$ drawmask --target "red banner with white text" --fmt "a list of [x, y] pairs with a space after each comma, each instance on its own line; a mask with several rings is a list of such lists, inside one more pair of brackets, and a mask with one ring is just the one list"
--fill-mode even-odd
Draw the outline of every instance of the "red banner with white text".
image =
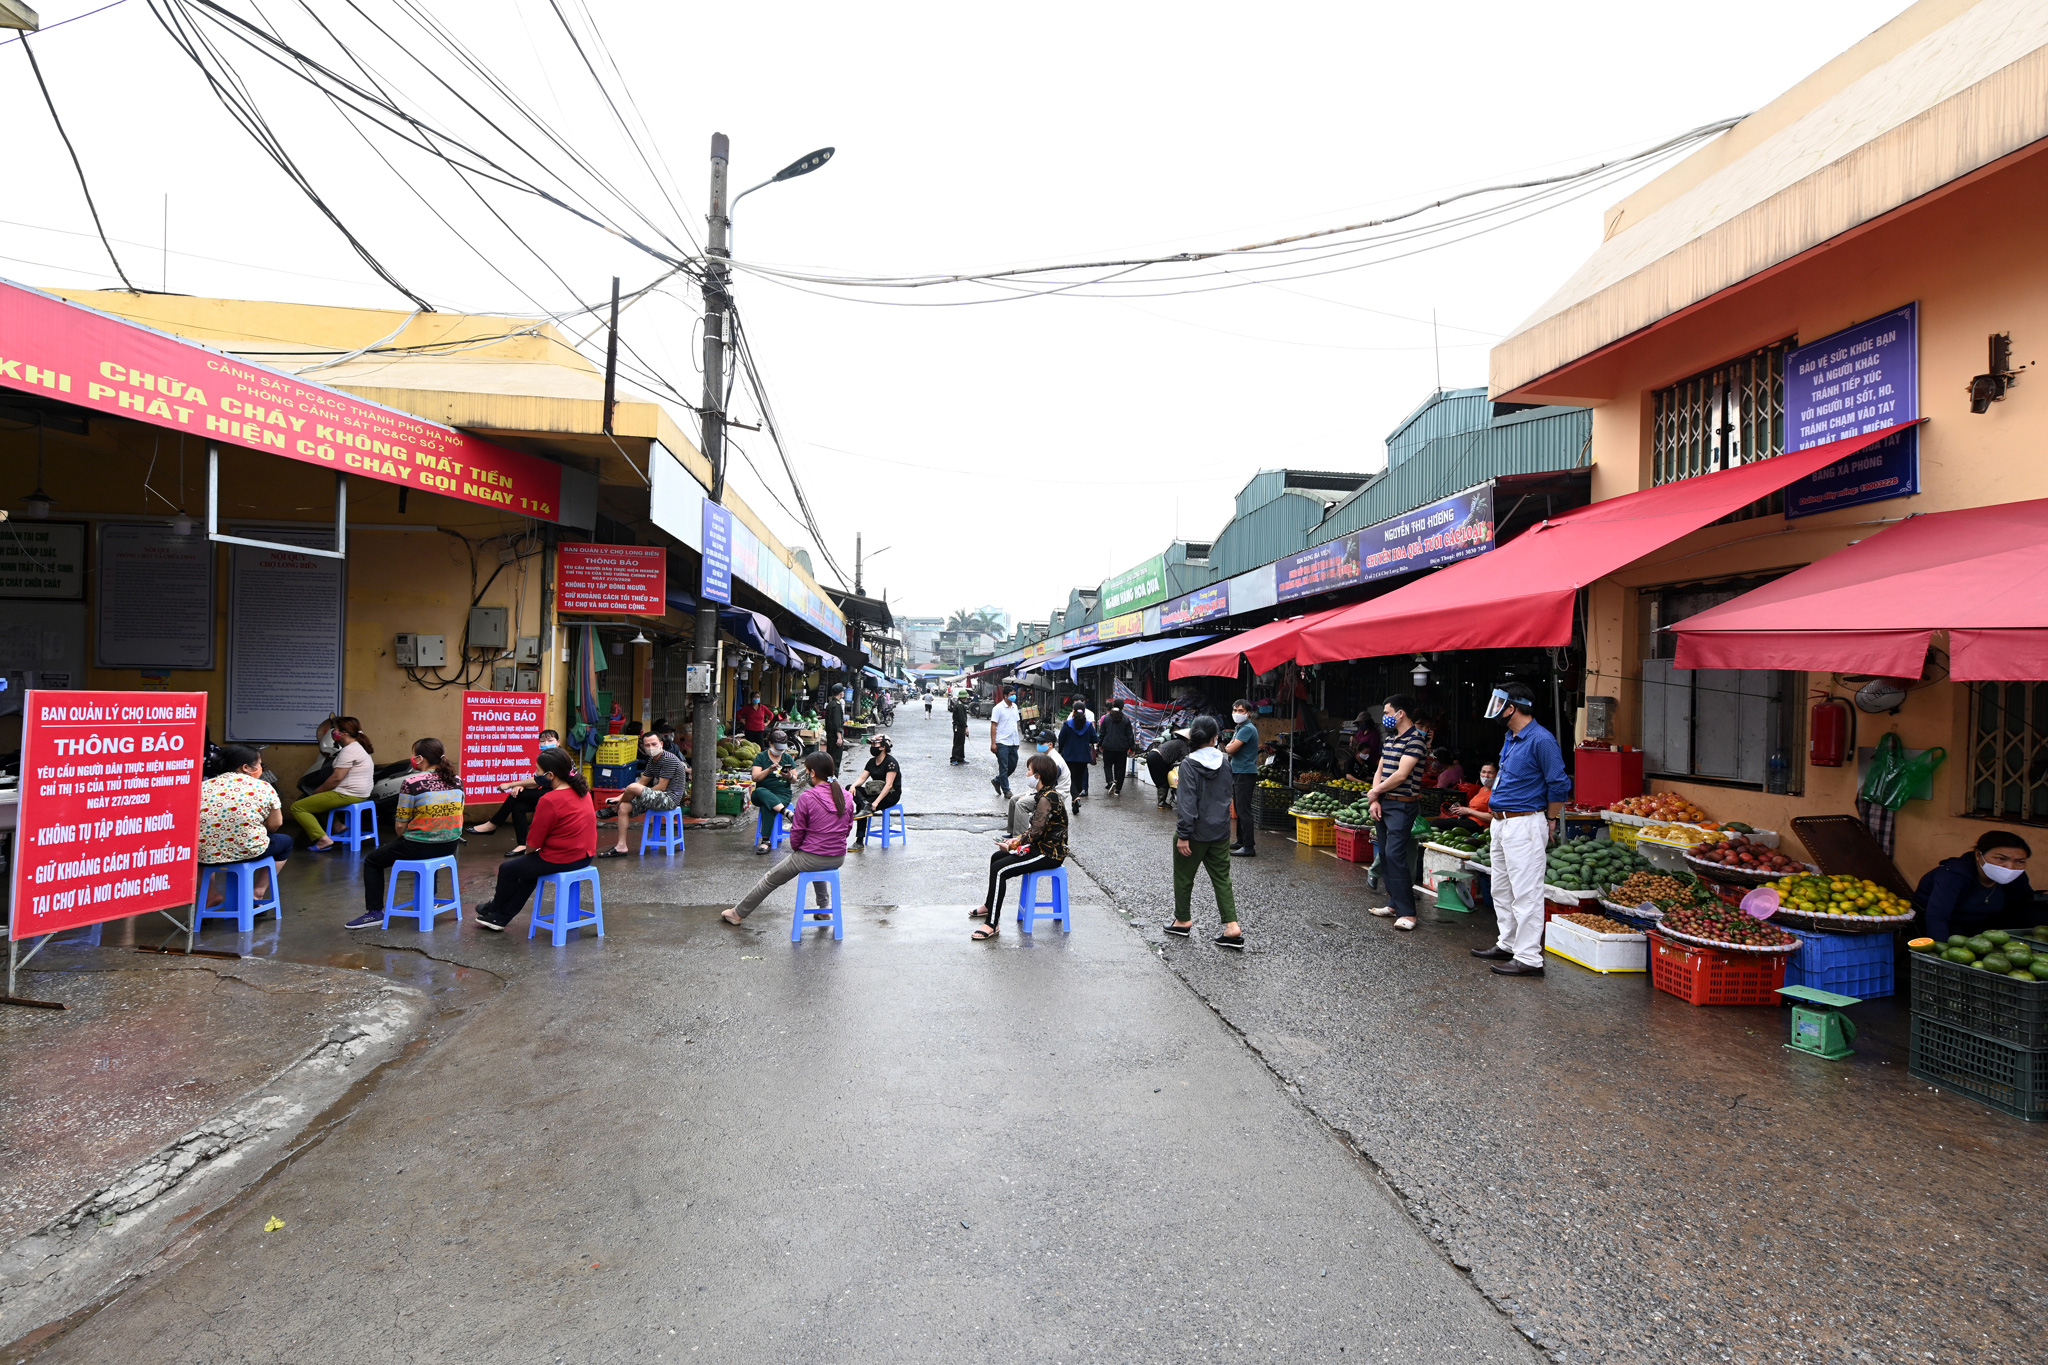
[[464, 692], [459, 768], [464, 789], [471, 803], [493, 801], [504, 786], [533, 778], [538, 750], [538, 736], [545, 723], [546, 697], [541, 693]]
[[206, 693], [34, 690], [26, 693], [17, 830], [15, 834], [10, 937], [22, 939], [193, 902], [200, 795], [206, 739]]
[[662, 615], [667, 611], [665, 549], [661, 547], [567, 544], [558, 549], [558, 610], [572, 613]]
[[543, 520], [560, 520], [561, 467], [547, 460], [290, 376], [108, 314], [0, 281], [0, 387], [64, 399], [67, 403], [216, 441]]

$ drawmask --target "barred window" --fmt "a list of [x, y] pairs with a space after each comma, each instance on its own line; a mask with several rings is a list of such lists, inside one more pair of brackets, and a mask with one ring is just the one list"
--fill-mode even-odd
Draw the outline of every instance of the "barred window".
[[2048, 682], [2009, 681], [1972, 683], [1972, 739], [1970, 755], [1971, 814], [2016, 823], [2048, 824]]
[[[1660, 485], [1780, 455], [1785, 450], [1784, 360], [1795, 341], [1789, 338], [1654, 393], [1653, 482]], [[1782, 512], [1782, 495], [1776, 494], [1730, 517], [1734, 520]]]

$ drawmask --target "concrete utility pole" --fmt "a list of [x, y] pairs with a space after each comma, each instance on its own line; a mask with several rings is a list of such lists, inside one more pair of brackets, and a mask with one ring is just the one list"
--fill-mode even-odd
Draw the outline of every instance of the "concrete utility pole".
[[[706, 273], [702, 289], [704, 312], [703, 367], [704, 382], [701, 415], [702, 448], [712, 471], [711, 502], [723, 504], [725, 418], [723, 414], [728, 266], [727, 180], [730, 140], [721, 132], [712, 137]], [[703, 596], [701, 581], [695, 623], [695, 660], [711, 677], [710, 692], [696, 696], [693, 711], [691, 813], [698, 818], [716, 814], [717, 744], [720, 681], [717, 669], [718, 604]]]

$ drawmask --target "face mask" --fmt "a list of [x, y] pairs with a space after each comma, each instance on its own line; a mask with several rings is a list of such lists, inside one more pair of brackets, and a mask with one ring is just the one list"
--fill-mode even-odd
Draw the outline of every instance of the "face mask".
[[1036, 751], [1041, 754], [1049, 752], [1049, 744], [1044, 743], [1036, 744]]
[[543, 751], [558, 747], [557, 742], [552, 740], [543, 740], [538, 742], [538, 748]]
[[1981, 865], [1984, 872], [1994, 883], [2002, 885], [2012, 883], [2024, 874], [2023, 869], [2010, 868], [1985, 862]]
[[338, 751], [338, 745], [331, 730], [322, 737], [319, 747], [322, 754], [326, 756], [334, 756]]
[[1382, 725], [1384, 729], [1390, 732], [1395, 731], [1398, 727], [1398, 720], [1393, 716], [1390, 715], [1382, 717]]
[[1233, 711], [1232, 718], [1234, 722], [1241, 725], [1248, 720], [1248, 713], [1243, 711]]

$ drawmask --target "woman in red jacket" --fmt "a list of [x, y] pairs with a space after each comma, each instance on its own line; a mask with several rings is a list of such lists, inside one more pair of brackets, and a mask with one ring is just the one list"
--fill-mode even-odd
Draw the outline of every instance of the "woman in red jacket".
[[483, 929], [500, 933], [524, 908], [541, 876], [588, 867], [596, 850], [597, 824], [588, 789], [566, 750], [555, 748], [539, 752], [537, 782], [543, 789], [528, 830], [527, 853], [502, 861], [493, 898], [476, 910], [476, 924]]

